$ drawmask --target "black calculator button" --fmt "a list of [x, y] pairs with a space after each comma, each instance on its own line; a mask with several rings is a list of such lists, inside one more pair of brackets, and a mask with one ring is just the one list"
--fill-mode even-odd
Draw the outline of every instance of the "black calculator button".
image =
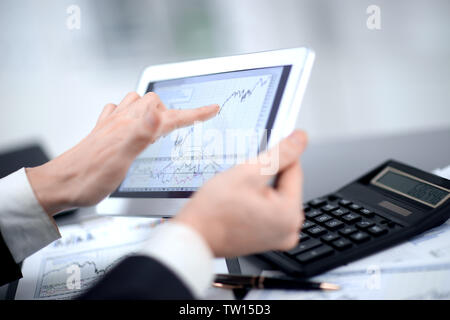
[[370, 239], [370, 237], [367, 233], [360, 231], [355, 233], [354, 233], [350, 235], [351, 240], [352, 240], [357, 243], [361, 243]]
[[297, 256], [296, 257], [297, 260], [303, 263], [310, 262], [317, 259], [327, 256], [333, 253], [334, 251], [331, 247], [324, 245], [321, 246], [316, 248], [312, 250], [310, 250], [304, 253]]
[[358, 221], [361, 220], [361, 216], [358, 215], [354, 213], [350, 213], [342, 217], [343, 220], [348, 223], [353, 223]]
[[374, 226], [366, 230], [369, 232], [369, 233], [375, 236], [378, 236], [387, 233], [387, 229], [377, 225]]
[[339, 205], [341, 205], [345, 207], [346, 207], [352, 204], [352, 202], [348, 200], [344, 199], [343, 199], [339, 201]]
[[328, 232], [323, 227], [317, 226], [313, 226], [315, 227], [312, 227], [305, 231], [310, 235], [313, 236], [320, 236]]
[[326, 214], [323, 214], [323, 215], [316, 217], [314, 220], [319, 223], [324, 223], [332, 219], [332, 217]]
[[365, 208], [362, 208], [359, 212], [362, 216], [367, 217], [373, 217], [374, 213], [371, 211]]
[[331, 233], [329, 233], [321, 237], [321, 240], [325, 242], [331, 242], [336, 240], [340, 238], [338, 235]]
[[308, 220], [306, 220], [303, 224], [302, 230], [303, 229], [307, 229], [312, 227], [316, 225], [316, 224]]
[[289, 255], [297, 255], [306, 251], [317, 247], [321, 245], [321, 241], [320, 241], [316, 239], [312, 239], [311, 241], [308, 241], [304, 243], [300, 243], [294, 248], [285, 252]]
[[342, 222], [336, 219], [332, 219], [332, 220], [326, 222], [325, 225], [328, 229], [332, 230], [336, 230], [343, 227], [345, 224]]
[[359, 222], [356, 225], [356, 227], [363, 230], [368, 228], [374, 225], [374, 222], [373, 222], [369, 220], [363, 220]]
[[305, 213], [305, 215], [306, 217], [311, 219], [322, 214], [323, 214], [323, 212], [319, 210], [315, 209]]
[[332, 215], [336, 217], [340, 217], [349, 213], [350, 212], [346, 209], [340, 208], [338, 209], [337, 209], [331, 212]]
[[311, 210], [311, 207], [307, 205], [303, 205], [303, 210], [305, 213]]
[[354, 204], [352, 204], [348, 206], [351, 210], [358, 211], [361, 209], [361, 206], [358, 205], [353, 203]]
[[349, 240], [342, 238], [332, 242], [331, 245], [337, 249], [339, 250], [343, 250], [351, 247], [352, 245], [352, 244]]
[[357, 232], [357, 229], [351, 226], [348, 226], [344, 228], [339, 231], [339, 234], [346, 236], [347, 236], [355, 232]]
[[308, 202], [309, 205], [316, 208], [320, 207], [326, 204], [326, 200], [322, 198], [318, 198], [313, 200], [312, 200]]
[[396, 226], [397, 225], [393, 222], [388, 222], [388, 227], [391, 228], [395, 228]]
[[327, 213], [328, 213], [334, 210], [338, 209], [338, 207], [334, 205], [328, 204], [324, 206], [320, 209], [323, 211]]
[[299, 235], [299, 241], [305, 242], [306, 241], [312, 238], [309, 237], [311, 236], [309, 236], [306, 234], [302, 232]]
[[329, 195], [328, 198], [329, 201], [335, 201], [339, 199], [340, 199], [340, 197], [336, 195], [332, 194], [333, 195]]

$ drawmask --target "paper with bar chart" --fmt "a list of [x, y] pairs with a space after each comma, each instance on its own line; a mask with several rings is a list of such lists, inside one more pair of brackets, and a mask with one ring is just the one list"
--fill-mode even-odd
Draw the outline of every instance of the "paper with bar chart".
[[[65, 226], [60, 228], [62, 238], [54, 242], [49, 246], [26, 259], [22, 268], [23, 278], [19, 283], [16, 294], [16, 299], [36, 299], [40, 300], [57, 299], [70, 299], [75, 297], [92, 285], [103, 275], [107, 272], [126, 256], [138, 251], [149, 237], [153, 228], [164, 221], [160, 219], [142, 218], [128, 218], [116, 217], [114, 218], [105, 218], [93, 219], [78, 225]], [[71, 282], [76, 271], [79, 277], [78, 286]]]
[[257, 154], [274, 103], [282, 72], [282, 67], [275, 67], [171, 80], [153, 83], [153, 89], [169, 109], [188, 109], [217, 103], [221, 108], [217, 116], [205, 122], [176, 130], [172, 134], [161, 139], [149, 147], [135, 160], [119, 190], [123, 192], [156, 191], [194, 191], [206, 181], [217, 173], [226, 170], [240, 160], [246, 159]]

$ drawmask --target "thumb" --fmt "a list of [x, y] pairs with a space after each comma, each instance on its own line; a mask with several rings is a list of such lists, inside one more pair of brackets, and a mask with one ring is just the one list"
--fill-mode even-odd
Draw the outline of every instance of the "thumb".
[[260, 168], [261, 176], [266, 180], [267, 180], [278, 173], [284, 170], [289, 166], [298, 161], [300, 156], [306, 148], [307, 142], [307, 136], [305, 132], [300, 130], [296, 130], [289, 135], [289, 136], [285, 138], [276, 146], [258, 156], [258, 161]]

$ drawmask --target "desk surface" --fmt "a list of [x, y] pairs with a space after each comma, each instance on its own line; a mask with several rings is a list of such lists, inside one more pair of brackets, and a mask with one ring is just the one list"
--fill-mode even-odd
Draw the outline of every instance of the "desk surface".
[[[440, 167], [444, 167], [450, 164], [450, 128], [445, 129], [387, 136], [356, 139], [324, 143], [317, 143], [311, 142], [301, 160], [305, 178], [304, 185], [304, 199], [308, 200], [336, 190], [389, 158], [404, 162], [421, 169], [429, 171]], [[241, 257], [237, 259], [227, 261], [229, 270], [234, 273], [259, 274], [260, 270], [267, 266], [261, 262], [251, 257]], [[79, 209], [75, 214], [56, 217], [57, 224], [61, 226], [78, 222], [96, 214], [93, 208]], [[0, 290], [0, 299], [5, 298], [7, 286], [2, 286]]]

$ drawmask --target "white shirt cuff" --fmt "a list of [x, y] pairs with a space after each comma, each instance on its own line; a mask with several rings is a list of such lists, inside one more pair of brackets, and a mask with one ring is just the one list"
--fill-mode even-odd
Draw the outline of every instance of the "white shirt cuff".
[[202, 297], [210, 286], [213, 279], [213, 253], [203, 238], [193, 229], [183, 224], [174, 222], [167, 222], [155, 228], [151, 237], [140, 253], [153, 257], [174, 272], [185, 284], [197, 298]]
[[0, 179], [0, 232], [16, 263], [23, 261], [24, 259], [47, 245], [60, 237], [60, 234], [54, 222], [43, 209], [36, 198], [29, 182], [24, 167], [6, 177]]

